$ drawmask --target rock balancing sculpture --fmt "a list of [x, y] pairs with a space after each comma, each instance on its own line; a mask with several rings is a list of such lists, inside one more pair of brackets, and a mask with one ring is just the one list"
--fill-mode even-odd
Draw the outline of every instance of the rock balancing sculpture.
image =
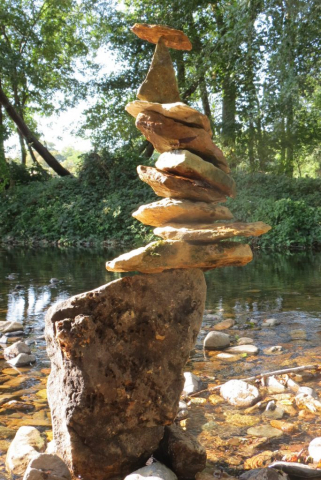
[[[107, 270], [118, 272], [135, 271], [154, 274], [124, 277], [86, 293], [80, 294], [50, 308], [46, 316], [46, 331], [47, 347], [52, 367], [48, 382], [48, 399], [52, 415], [53, 433], [56, 451], [64, 460], [75, 478], [90, 480], [122, 479], [145, 462], [157, 449], [179, 441], [182, 432], [175, 431], [174, 423], [184, 382], [184, 368], [201, 326], [206, 296], [206, 287], [203, 270], [232, 265], [243, 266], [253, 258], [250, 246], [225, 241], [234, 236], [260, 235], [271, 228], [261, 222], [249, 224], [225, 222], [233, 218], [231, 212], [221, 204], [228, 196], [235, 197], [235, 184], [223, 153], [213, 142], [209, 119], [181, 101], [168, 48], [191, 50], [191, 44], [184, 33], [164, 26], [136, 24], [132, 30], [139, 37], [156, 44], [156, 50], [147, 76], [137, 94], [139, 100], [128, 104], [125, 109], [136, 118], [136, 125], [160, 154], [155, 167], [138, 166], [138, 174], [141, 180], [149, 184], [162, 200], [141, 207], [132, 215], [142, 223], [156, 227], [154, 233], [162, 239], [107, 262]], [[206, 452], [200, 445], [190, 453], [185, 453], [184, 461], [167, 456], [170, 467], [182, 478], [192, 478], [205, 466]], [[185, 474], [180, 469], [183, 464], [189, 471]]]

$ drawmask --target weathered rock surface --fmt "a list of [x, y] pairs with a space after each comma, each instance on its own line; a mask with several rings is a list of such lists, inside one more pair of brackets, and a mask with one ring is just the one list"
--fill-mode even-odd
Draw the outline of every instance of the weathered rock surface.
[[137, 470], [131, 474], [126, 476], [124, 480], [143, 480], [146, 478], [153, 480], [177, 480], [177, 475], [167, 467], [160, 462], [157, 462], [150, 465], [141, 468]]
[[225, 348], [230, 345], [230, 337], [229, 335], [222, 332], [216, 331], [212, 331], [207, 334], [207, 335], [204, 340], [203, 345], [205, 349], [221, 349]]
[[167, 198], [145, 205], [139, 206], [141, 207], [131, 215], [144, 224], [154, 226], [161, 226], [167, 223], [188, 223], [197, 225], [197, 223], [209, 223], [218, 220], [228, 220], [234, 217], [228, 208], [223, 206], [212, 203], [198, 202], [194, 202], [187, 200], [181, 200], [169, 198]]
[[231, 197], [236, 197], [236, 187], [235, 182], [232, 177], [219, 168], [215, 167], [212, 163], [204, 160], [200, 157], [187, 150], [174, 150], [174, 151], [162, 153], [159, 157], [155, 165], [157, 169], [180, 176], [200, 180], [206, 182], [223, 193]]
[[137, 97], [141, 100], [162, 103], [170, 103], [179, 102], [180, 98], [176, 78], [175, 73], [170, 55], [163, 38], [160, 38], [157, 44], [150, 68], [144, 81], [137, 92]]
[[39, 453], [45, 449], [45, 442], [40, 433], [35, 427], [24, 426], [19, 428], [8, 450], [6, 458], [6, 467], [9, 472], [14, 475], [23, 475], [30, 461], [39, 455]]
[[[310, 479], [321, 479], [321, 469], [313, 466], [306, 465], [301, 463], [295, 462], [276, 461], [271, 464], [269, 468], [273, 467], [273, 469], [277, 469], [280, 475], [282, 474], [284, 475], [288, 474], [295, 478], [301, 478], [305, 480]], [[283, 480], [283, 477], [279, 477], [282, 479]], [[290, 477], [285, 477], [288, 478]]]
[[154, 234], [164, 239], [179, 240], [198, 243], [207, 243], [216, 242], [222, 239], [229, 238], [236, 236], [245, 236], [245, 237], [262, 235], [271, 229], [270, 226], [262, 222], [255, 222], [253, 223], [219, 223], [207, 225], [202, 224], [198, 225], [174, 224], [158, 227], [154, 230]]
[[182, 31], [171, 28], [167, 26], [162, 25], [158, 25], [142, 24], [137, 23], [131, 28], [132, 32], [142, 39], [152, 43], [157, 44], [160, 38], [162, 37], [167, 47], [179, 50], [192, 50], [192, 45], [190, 41], [186, 35]]
[[57, 455], [45, 454], [40, 454], [32, 460], [29, 464], [27, 469], [24, 475], [23, 480], [71, 480], [71, 476], [69, 471], [66, 465]]
[[178, 410], [179, 399], [184, 383], [183, 368], [196, 339], [202, 321], [206, 292], [205, 280], [201, 270], [174, 270], [151, 276], [140, 275], [122, 278], [92, 291], [74, 297], [51, 308], [46, 317], [46, 334], [48, 353], [52, 363], [52, 368], [48, 383], [48, 398], [51, 409], [54, 437], [58, 455], [64, 459], [73, 474], [94, 480], [105, 480], [116, 475], [125, 475], [142, 465], [156, 449], [164, 433], [164, 426], [173, 422]]
[[181, 198], [205, 202], [222, 202], [226, 201], [225, 195], [214, 189], [208, 184], [199, 180], [195, 180], [174, 175], [163, 172], [153, 167], [142, 166], [138, 166], [137, 171], [140, 179], [150, 186], [158, 196], [165, 197]]
[[172, 119], [198, 127], [202, 128], [212, 136], [210, 125], [210, 122], [207, 116], [182, 102], [166, 103], [161, 104], [156, 102], [150, 102], [137, 100], [126, 104], [125, 110], [135, 118], [136, 118], [138, 114], [150, 111], [154, 111]]
[[161, 153], [169, 151], [182, 149], [191, 151], [191, 152], [212, 163], [228, 174], [230, 171], [223, 153], [213, 142], [209, 133], [203, 129], [189, 126], [174, 120], [158, 113], [150, 111], [145, 113], [138, 114], [136, 121], [136, 126], [143, 134], [154, 146], [157, 151]]
[[122, 272], [138, 271], [144, 273], [157, 273], [169, 269], [181, 268], [185, 269], [194, 268], [201, 268], [205, 270], [221, 267], [232, 266], [243, 266], [252, 260], [252, 253], [251, 248], [247, 245], [226, 242], [222, 243], [202, 245], [195, 245], [184, 242], [174, 241], [165, 241], [153, 242], [145, 246], [126, 253], [113, 260], [106, 263], [106, 267], [107, 271]]
[[177, 425], [172, 425], [165, 428], [165, 433], [158, 450], [156, 454], [156, 457], [160, 456], [160, 459], [169, 466], [179, 478], [189, 480], [194, 479], [196, 474], [204, 469], [206, 465], [206, 450], [197, 440], [194, 436], [187, 432]]
[[260, 397], [260, 394], [257, 388], [241, 380], [231, 380], [223, 384], [220, 390], [220, 395], [230, 404], [234, 406], [243, 407], [249, 407], [258, 401]]
[[28, 345], [21, 341], [17, 341], [10, 346], [4, 349], [4, 358], [7, 360], [13, 358], [17, 356], [21, 353], [29, 354], [32, 352], [31, 351]]

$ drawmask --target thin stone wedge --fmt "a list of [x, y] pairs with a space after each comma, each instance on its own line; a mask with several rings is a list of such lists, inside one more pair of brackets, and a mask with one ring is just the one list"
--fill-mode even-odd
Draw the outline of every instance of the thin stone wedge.
[[171, 28], [167, 26], [162, 25], [158, 25], [142, 24], [136, 23], [131, 29], [134, 34], [138, 36], [138, 37], [151, 43], [157, 44], [161, 37], [164, 39], [165, 45], [169, 48], [180, 50], [186, 50], [188, 51], [192, 49], [192, 45], [190, 41], [186, 35], [182, 31]]
[[174, 224], [166, 225], [154, 229], [154, 234], [166, 240], [176, 240], [197, 243], [214, 243], [220, 240], [237, 236], [242, 236], [246, 237], [253, 236], [259, 236], [269, 231], [272, 227], [262, 222], [255, 222], [253, 223], [219, 223], [207, 225], [188, 225]]
[[157, 242], [153, 242], [145, 246], [124, 254], [111, 261], [106, 263], [106, 270], [116, 272], [125, 272], [136, 271], [144, 273], [158, 273], [168, 269], [187, 268], [199, 268], [205, 270], [229, 266], [242, 266], [251, 261], [253, 256], [250, 246], [236, 243], [222, 242], [217, 244], [195, 245], [177, 241], [161, 241]]

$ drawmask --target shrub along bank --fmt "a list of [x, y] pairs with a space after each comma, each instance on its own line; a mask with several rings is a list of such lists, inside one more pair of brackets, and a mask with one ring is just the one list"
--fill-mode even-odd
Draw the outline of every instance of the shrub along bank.
[[[15, 186], [1, 194], [0, 211], [0, 238], [3, 243], [38, 244], [57, 243], [66, 245], [93, 244], [103, 243], [107, 244], [124, 243], [138, 244], [152, 239], [152, 228], [144, 226], [131, 217], [131, 212], [140, 205], [157, 199], [150, 188], [138, 179], [134, 166], [142, 162], [141, 157], [121, 154], [112, 157], [105, 151], [101, 156], [90, 154], [85, 157], [78, 178], [69, 177], [32, 181], [33, 177], [22, 175], [16, 173]], [[282, 176], [274, 176], [266, 174], [234, 174], [238, 191], [236, 199], [229, 199], [226, 204], [231, 210], [238, 221], [263, 221], [273, 226], [272, 230], [263, 236], [252, 240], [252, 245], [262, 248], [282, 249], [287, 248], [321, 248], [321, 179], [292, 179]]]

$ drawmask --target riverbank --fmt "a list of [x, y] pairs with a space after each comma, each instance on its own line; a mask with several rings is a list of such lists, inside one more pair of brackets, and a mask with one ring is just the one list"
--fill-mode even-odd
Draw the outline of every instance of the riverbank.
[[[16, 186], [2, 193], [0, 205], [0, 240], [2, 244], [45, 246], [49, 245], [90, 247], [98, 245], [112, 247], [128, 244], [137, 245], [154, 240], [152, 227], [144, 226], [131, 217], [131, 213], [141, 204], [147, 203], [157, 200], [151, 189], [136, 177], [134, 165], [129, 170], [126, 166], [122, 172], [88, 171], [77, 178], [53, 178], [44, 182], [38, 181]], [[273, 229], [264, 236], [252, 239], [251, 244], [254, 248], [279, 250], [290, 249], [321, 249], [321, 179], [290, 179], [286, 177], [267, 174], [234, 174], [238, 191], [237, 197], [226, 202], [238, 222], [262, 221], [271, 225]]]

